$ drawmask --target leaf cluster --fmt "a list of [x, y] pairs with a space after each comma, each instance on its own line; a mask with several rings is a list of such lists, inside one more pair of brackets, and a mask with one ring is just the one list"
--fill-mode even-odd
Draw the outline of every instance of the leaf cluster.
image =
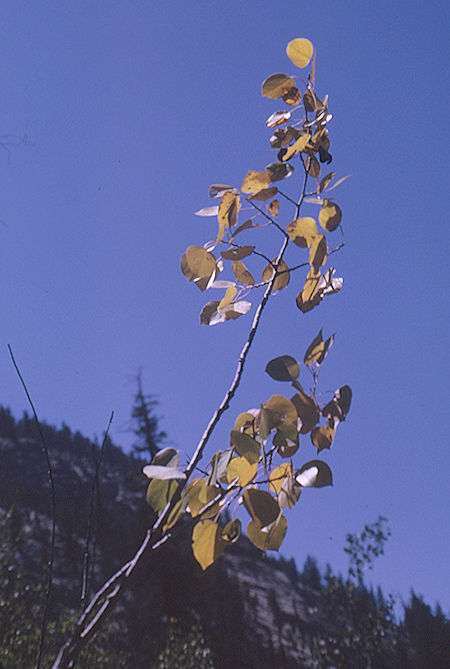
[[[315, 390], [321, 366], [333, 341], [333, 335], [324, 341], [321, 330], [308, 347], [301, 362], [288, 355], [283, 355], [269, 361], [265, 370], [274, 380], [291, 383], [296, 393], [290, 397], [276, 393], [256, 409], [249, 409], [238, 416], [230, 433], [229, 446], [213, 455], [207, 470], [202, 476], [192, 479], [182, 490], [164, 527], [164, 532], [173, 527], [183, 514], [189, 514], [193, 521], [192, 544], [194, 556], [204, 570], [213, 564], [228, 546], [237, 541], [241, 532], [241, 520], [236, 515], [241, 504], [249, 516], [246, 532], [249, 540], [262, 551], [278, 550], [283, 542], [287, 528], [286, 510], [295, 506], [305, 488], [319, 488], [332, 485], [332, 472], [326, 461], [319, 459], [310, 459], [298, 466], [294, 457], [300, 449], [301, 441], [307, 436], [318, 452], [331, 449], [339, 423], [345, 420], [351, 404], [351, 389], [347, 386], [340, 387], [326, 404], [321, 403]], [[177, 480], [185, 478], [185, 473], [179, 469], [179, 454], [173, 449], [168, 448], [159, 452], [143, 471], [151, 480], [148, 487], [147, 500], [157, 514], [161, 514], [179, 489]], [[307, 394], [299, 380], [301, 370], [312, 375], [313, 389]], [[233, 509], [233, 518], [223, 525], [220, 521], [225, 509]]]
[[[271, 149], [277, 150], [277, 160], [267, 165], [264, 170], [250, 169], [239, 187], [223, 184], [213, 184], [209, 190], [210, 198], [218, 200], [218, 205], [204, 207], [195, 213], [199, 216], [217, 218], [217, 235], [203, 246], [193, 245], [188, 247], [181, 257], [181, 270], [187, 280], [194, 283], [200, 290], [217, 289], [224, 291], [221, 298], [208, 301], [200, 312], [200, 323], [206, 325], [214, 325], [239, 318], [250, 311], [251, 302], [246, 298], [260, 289], [278, 291], [287, 287], [295, 270], [305, 267], [310, 268], [295, 301], [302, 312], [310, 311], [321, 302], [324, 296], [338, 292], [341, 288], [343, 280], [334, 276], [335, 270], [325, 266], [330, 255], [343, 246], [343, 240], [335, 249], [328, 241], [326, 234], [341, 228], [342, 210], [327, 194], [345, 180], [347, 176], [332, 184], [336, 172], [321, 175], [321, 165], [332, 161], [328, 124], [333, 117], [328, 112], [328, 96], [319, 97], [315, 88], [315, 52], [310, 40], [300, 38], [289, 42], [286, 53], [295, 67], [304, 68], [313, 62], [311, 70], [302, 86], [294, 77], [281, 73], [272, 74], [262, 83], [262, 95], [272, 100], [282, 100], [287, 108], [273, 112], [266, 121], [267, 128], [275, 129], [269, 141]], [[283, 257], [285, 249], [277, 255], [261, 247], [261, 230], [268, 227], [280, 235], [292, 246], [307, 249], [307, 257], [300, 263], [298, 248], [289, 265]], [[299, 199], [294, 200], [282, 191], [280, 183], [293, 175], [298, 166], [303, 177], [303, 186]], [[300, 208], [304, 201], [320, 206], [318, 217], [299, 217]], [[286, 227], [278, 224], [278, 216], [284, 212], [285, 206], [294, 207], [294, 218]], [[229, 266], [232, 277], [225, 279], [218, 278]], [[315, 184], [310, 192], [305, 189], [310, 179]]]

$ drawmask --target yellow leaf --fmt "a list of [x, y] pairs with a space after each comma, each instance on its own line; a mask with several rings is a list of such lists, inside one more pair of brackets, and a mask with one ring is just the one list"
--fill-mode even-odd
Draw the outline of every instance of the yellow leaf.
[[222, 240], [226, 229], [228, 229], [237, 223], [237, 217], [241, 205], [239, 195], [227, 190], [222, 197], [219, 207], [218, 213], [219, 229], [216, 241], [216, 244]]
[[232, 270], [235, 276], [237, 281], [246, 285], [253, 285], [255, 282], [253, 275], [248, 271], [244, 264], [240, 261], [233, 261]]
[[277, 521], [267, 528], [262, 529], [259, 523], [254, 520], [250, 521], [247, 527], [247, 537], [255, 546], [261, 550], [279, 550], [283, 542], [287, 529], [287, 519], [281, 514]]
[[216, 269], [216, 261], [214, 255], [211, 253], [206, 251], [203, 247], [195, 246], [189, 246], [185, 253], [185, 258], [188, 269], [193, 274], [195, 278], [209, 278]]
[[250, 464], [246, 458], [238, 456], [240, 457], [232, 458], [227, 467], [227, 475], [228, 483], [231, 483], [237, 479], [239, 485], [243, 487], [250, 483], [257, 473], [257, 463]]
[[226, 542], [222, 540], [219, 524], [211, 520], [202, 520], [194, 526], [192, 537], [192, 547], [194, 556], [197, 561], [204, 570], [212, 564], [218, 559], [225, 549]]
[[302, 248], [310, 247], [318, 233], [316, 223], [314, 219], [310, 217], [304, 217], [293, 220], [286, 228], [290, 239], [298, 246]]
[[320, 175], [321, 167], [320, 169], [320, 164], [316, 157], [314, 156], [310, 156], [309, 161], [308, 169], [308, 173], [314, 178], [318, 178]]
[[335, 428], [329, 425], [325, 427], [320, 426], [313, 429], [311, 433], [311, 440], [312, 442], [319, 452], [324, 449], [328, 449], [331, 447], [334, 437], [335, 432]]
[[270, 431], [272, 429], [281, 427], [287, 423], [297, 423], [297, 412], [295, 407], [289, 399], [281, 395], [275, 395], [263, 404], [264, 411], [268, 413], [269, 427]]
[[322, 227], [326, 230], [332, 232], [337, 228], [341, 221], [342, 216], [342, 212], [339, 206], [330, 200], [324, 199], [319, 215], [319, 222]]
[[323, 340], [322, 329], [319, 332], [310, 344], [306, 350], [304, 357], [304, 364], [309, 366], [318, 361], [321, 357], [325, 347], [325, 343]]
[[302, 290], [297, 296], [296, 300], [298, 308], [303, 312], [306, 312], [312, 309], [320, 303], [322, 297], [318, 290], [320, 278], [320, 270], [315, 271], [313, 267], [311, 267]]
[[324, 265], [327, 259], [327, 245], [326, 241], [325, 236], [320, 234], [315, 237], [311, 245], [309, 258], [309, 262], [316, 272], [320, 267]]
[[293, 64], [300, 68], [306, 67], [309, 63], [313, 54], [314, 46], [308, 39], [302, 38], [298, 38], [289, 42], [286, 49], [286, 52]]
[[147, 501], [157, 514], [164, 509], [175, 493], [179, 484], [176, 480], [170, 479], [153, 479], [149, 484], [146, 497]]
[[273, 197], [277, 194], [279, 188], [275, 187], [269, 187], [271, 188], [266, 188], [259, 191], [253, 195], [248, 199], [252, 200], [256, 200], [265, 201]]
[[235, 422], [234, 430], [240, 431], [250, 435], [250, 436], [254, 436], [255, 430], [254, 423], [255, 417], [252, 413], [248, 412], [242, 412], [238, 417]]
[[226, 293], [224, 297], [220, 302], [218, 308], [219, 309], [220, 309], [226, 306], [231, 303], [232, 299], [234, 298], [237, 293], [237, 289], [235, 285], [228, 287]]
[[[277, 276], [274, 282], [273, 289], [276, 290], [281, 290], [285, 288], [289, 283], [290, 277], [290, 273], [287, 265], [285, 261], [281, 261], [278, 267]], [[268, 264], [264, 269], [262, 275], [262, 280], [268, 283], [272, 278], [274, 273], [274, 269], [272, 265]], [[275, 258], [273, 262], [275, 262]]]
[[259, 191], [270, 186], [271, 181], [268, 172], [263, 172], [250, 170], [245, 177], [241, 187], [242, 192], [247, 193], [254, 193]]
[[298, 139], [292, 145], [286, 149], [285, 153], [282, 155], [281, 160], [284, 162], [288, 160], [296, 153], [303, 152], [312, 136], [308, 134], [304, 134]]
[[[220, 492], [219, 488], [215, 486], [208, 486], [205, 479], [195, 479], [190, 482], [186, 489], [186, 493], [189, 507], [192, 517], [198, 516], [201, 512]], [[218, 509], [218, 503], [215, 504], [204, 513], [204, 518], [215, 514]]]
[[292, 464], [290, 463], [283, 463], [272, 471], [269, 476], [269, 489], [273, 492], [277, 494], [280, 492], [283, 483], [286, 478], [292, 475], [293, 471]]
[[274, 99], [280, 98], [284, 95], [293, 87], [295, 87], [295, 81], [290, 77], [281, 73], [277, 73], [269, 76], [262, 84], [262, 95], [269, 98]]

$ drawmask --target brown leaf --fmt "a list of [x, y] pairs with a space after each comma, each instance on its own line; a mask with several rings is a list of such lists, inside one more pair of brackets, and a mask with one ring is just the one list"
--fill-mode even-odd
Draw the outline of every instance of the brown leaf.
[[269, 203], [269, 211], [270, 215], [276, 218], [278, 214], [280, 206], [280, 201], [276, 199]]
[[291, 88], [295, 87], [295, 81], [290, 77], [281, 73], [277, 73], [269, 76], [262, 84], [262, 95], [271, 99], [278, 99], [285, 95]]
[[276, 195], [278, 191], [278, 187], [271, 187], [269, 188], [265, 188], [257, 192], [248, 199], [250, 200], [254, 200], [265, 201], [272, 198]]
[[246, 285], [254, 285], [255, 281], [253, 276], [241, 261], [238, 260], [233, 262], [232, 266], [232, 270], [235, 276], [237, 281]]
[[291, 106], [294, 106], [298, 104], [301, 100], [301, 94], [297, 87], [293, 86], [282, 96], [285, 103]]
[[266, 171], [269, 175], [271, 182], [282, 180], [289, 177], [293, 173], [294, 169], [291, 164], [287, 164], [280, 162], [272, 163], [266, 167]]
[[228, 260], [240, 260], [252, 254], [256, 246], [241, 246], [243, 247], [234, 248], [226, 250], [221, 253], [221, 257]]

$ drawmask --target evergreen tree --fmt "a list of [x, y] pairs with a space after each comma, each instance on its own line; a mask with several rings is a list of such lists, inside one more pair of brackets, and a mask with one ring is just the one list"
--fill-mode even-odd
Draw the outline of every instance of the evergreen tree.
[[153, 399], [152, 395], [144, 394], [143, 388], [141, 371], [136, 375], [137, 391], [134, 398], [134, 403], [132, 411], [133, 431], [137, 438], [137, 442], [133, 446], [133, 451], [138, 457], [144, 454], [148, 454], [151, 460], [160, 449], [160, 445], [167, 436], [165, 432], [159, 430], [158, 419], [154, 412], [157, 401]]

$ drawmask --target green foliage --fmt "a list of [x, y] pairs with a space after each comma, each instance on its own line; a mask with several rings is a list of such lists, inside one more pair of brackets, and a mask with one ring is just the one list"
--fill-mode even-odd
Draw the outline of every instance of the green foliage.
[[157, 662], [152, 669], [214, 669], [214, 665], [211, 651], [205, 641], [200, 623], [194, 623], [187, 632], [183, 632], [177, 624], [173, 621], [171, 623], [166, 645], [159, 655]]
[[[44, 590], [35, 573], [25, 569], [17, 559], [23, 531], [19, 524], [20, 520], [13, 509], [0, 520], [0, 630], [0, 665], [2, 669], [32, 668], [35, 664], [42, 620], [41, 610]], [[84, 649], [80, 657], [80, 666], [90, 669], [107, 666], [113, 669], [120, 669], [126, 660], [124, 653], [115, 649], [112, 640], [112, 631], [105, 627]], [[49, 663], [54, 656], [70, 628], [76, 620], [75, 612], [68, 608], [60, 608], [59, 615], [53, 617], [48, 626], [45, 641], [44, 663]]]
[[383, 554], [384, 546], [391, 533], [385, 529], [387, 520], [381, 516], [372, 524], [366, 525], [360, 534], [348, 534], [345, 550], [349, 555], [350, 561], [348, 575], [345, 580], [333, 574], [330, 569], [326, 572], [324, 599], [326, 614], [333, 622], [315, 650], [323, 666], [328, 668], [330, 659], [336, 668], [361, 667], [386, 667], [393, 666], [396, 641], [394, 618], [394, 601], [391, 596], [386, 600], [381, 596], [377, 597], [363, 585], [363, 569], [372, 567], [375, 558]]

